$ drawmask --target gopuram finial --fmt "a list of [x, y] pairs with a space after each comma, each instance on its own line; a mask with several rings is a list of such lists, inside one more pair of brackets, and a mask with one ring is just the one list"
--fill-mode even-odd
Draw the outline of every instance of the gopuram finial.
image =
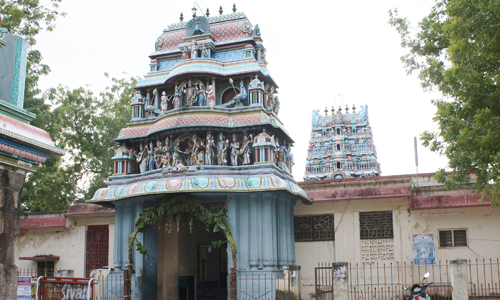
[[331, 111], [332, 111], [332, 115], [335, 115], [335, 110], [333, 105]]
[[195, 18], [196, 18], [196, 12], [197, 10], [195, 5], [194, 4], [192, 10], [193, 14], [192, 17]]
[[237, 5], [233, 4], [233, 8], [232, 9], [234, 14], [236, 11], [236, 6]]
[[325, 112], [325, 116], [329, 115], [328, 114], [328, 110], [326, 106], [324, 112]]
[[209, 17], [210, 14], [209, 9], [207, 6], [206, 12], [206, 16]]
[[179, 18], [181, 22], [183, 21], [184, 17], [183, 18], [183, 14], [182, 11]]
[[348, 114], [348, 110], [349, 110], [347, 103], [346, 105], [346, 109], [345, 107], [346, 113], [347, 114]]
[[219, 11], [220, 15], [222, 15], [223, 14], [223, 10], [221, 5]]

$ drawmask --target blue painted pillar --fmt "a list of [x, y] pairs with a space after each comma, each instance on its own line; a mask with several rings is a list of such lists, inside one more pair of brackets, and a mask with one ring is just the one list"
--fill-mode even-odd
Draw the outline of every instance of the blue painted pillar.
[[[228, 217], [232, 228], [232, 232], [238, 247], [237, 275], [238, 281], [238, 296], [245, 298], [263, 297], [273, 299], [275, 290], [276, 277], [283, 277], [283, 266], [294, 263], [295, 259], [293, 223], [293, 207], [296, 200], [291, 196], [278, 193], [253, 193], [233, 196], [228, 197]], [[228, 248], [229, 268], [232, 267], [231, 251]]]
[[122, 262], [121, 257], [121, 246], [122, 248], [121, 238], [122, 216], [123, 218], [122, 210], [122, 206], [120, 202], [115, 202], [115, 214], [114, 237], [114, 241], [113, 264], [113, 268], [116, 270], [121, 270]]
[[277, 205], [277, 232], [278, 254], [278, 266], [281, 270], [286, 264], [287, 249], [286, 232], [286, 218], [285, 199], [278, 198]]
[[[257, 270], [260, 265], [260, 256], [259, 258], [260, 251], [259, 251], [262, 246], [259, 242], [261, 232], [260, 231], [261, 228], [259, 222], [259, 218], [260, 212], [256, 195], [250, 195], [250, 212], [249, 210], [250, 227], [245, 230], [249, 231], [250, 253], [250, 259], [249, 263], [250, 267], [250, 270]], [[248, 233], [243, 232], [243, 230], [240, 230], [240, 234], [241, 236], [240, 241], [246, 234], [248, 237]], [[238, 217], [246, 217], [247, 213], [243, 211], [238, 212], [242, 215]]]
[[261, 203], [262, 205], [262, 232], [262, 247], [263, 269], [266, 270], [276, 270], [276, 265], [277, 259], [275, 255], [275, 239], [276, 235], [275, 228], [276, 219], [274, 213], [275, 200], [268, 193], [262, 197]]

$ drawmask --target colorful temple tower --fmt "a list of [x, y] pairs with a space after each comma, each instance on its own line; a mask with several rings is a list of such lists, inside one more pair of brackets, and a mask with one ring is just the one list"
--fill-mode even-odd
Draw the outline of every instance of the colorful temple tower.
[[[115, 175], [110, 178], [107, 188], [99, 189], [89, 202], [114, 206], [116, 210], [113, 271], [110, 276], [121, 275], [127, 266], [127, 238], [134, 230], [134, 221], [143, 208], [150, 206], [166, 194], [189, 193], [203, 203], [226, 203], [229, 219], [238, 249], [237, 266], [233, 265], [231, 255], [221, 254], [219, 270], [229, 270], [235, 266], [238, 284], [238, 294], [252, 297], [274, 298], [275, 288], [270, 276], [283, 276], [283, 267], [294, 264], [293, 208], [296, 202], [312, 203], [292, 177], [293, 156], [291, 152], [292, 140], [278, 117], [280, 103], [277, 92], [278, 86], [269, 72], [265, 56], [266, 52], [258, 25], [253, 26], [244, 14], [233, 9], [233, 13], [213, 16], [196, 16], [196, 8], [191, 19], [170, 25], [156, 40], [154, 53], [150, 55], [150, 71], [136, 86], [137, 93], [131, 102], [133, 113], [127, 127], [122, 129], [116, 140], [120, 145], [115, 154]], [[163, 230], [152, 230], [140, 235], [139, 239], [149, 250], [147, 257], [134, 251], [133, 299], [177, 299], [178, 290], [190, 282], [189, 276], [195, 272], [199, 283], [211, 276], [199, 268], [205, 263], [199, 257], [208, 256], [206, 240], [215, 234], [184, 235], [181, 227], [178, 232], [167, 233]], [[217, 273], [218, 288], [224, 288], [218, 299], [227, 292], [228, 273], [224, 279]]]
[[368, 105], [362, 106], [360, 111], [356, 113], [356, 107], [353, 105], [351, 113], [347, 104], [344, 112], [340, 105], [337, 111], [332, 107], [331, 115], [328, 115], [328, 109], [325, 107], [325, 115], [321, 116], [318, 110], [313, 110], [311, 139], [309, 144], [304, 181], [308, 181], [379, 176], [381, 173], [380, 165], [377, 161], [377, 154], [375, 146], [373, 142], [373, 133], [369, 125], [368, 110]]

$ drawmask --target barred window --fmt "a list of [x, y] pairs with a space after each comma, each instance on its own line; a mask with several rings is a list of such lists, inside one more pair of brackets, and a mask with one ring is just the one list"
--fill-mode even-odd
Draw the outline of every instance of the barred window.
[[327, 214], [329, 215], [301, 216], [294, 217], [295, 242], [321, 241], [331, 241], [335, 240], [334, 227], [334, 214]]
[[458, 229], [453, 230], [439, 230], [439, 239], [440, 247], [454, 247], [467, 246], [467, 231], [464, 229]]
[[37, 268], [38, 270], [37, 275], [39, 276], [50, 277], [54, 277], [55, 263], [54, 261], [42, 261], [37, 263]]
[[373, 212], [360, 212], [360, 237], [362, 240], [371, 239], [393, 239], [394, 236], [393, 231], [393, 220], [392, 211], [377, 211]]

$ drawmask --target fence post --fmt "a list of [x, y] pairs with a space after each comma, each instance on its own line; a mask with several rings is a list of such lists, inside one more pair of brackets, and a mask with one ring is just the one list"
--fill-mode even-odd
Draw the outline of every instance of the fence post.
[[348, 277], [347, 270], [348, 264], [349, 263], [345, 262], [332, 263], [333, 269], [333, 285], [334, 299], [339, 300], [348, 300]]
[[467, 260], [461, 259], [457, 260], [451, 260], [451, 275], [452, 297], [453, 300], [468, 300], [468, 273]]
[[[301, 290], [301, 278], [300, 273], [301, 267], [297, 265], [291, 265], [287, 266], [284, 266], [283, 269], [284, 269], [285, 283], [289, 283], [289, 290], [290, 294], [287, 299], [294, 300], [298, 300], [302, 298], [300, 298]], [[284, 289], [287, 290], [288, 286]]]

